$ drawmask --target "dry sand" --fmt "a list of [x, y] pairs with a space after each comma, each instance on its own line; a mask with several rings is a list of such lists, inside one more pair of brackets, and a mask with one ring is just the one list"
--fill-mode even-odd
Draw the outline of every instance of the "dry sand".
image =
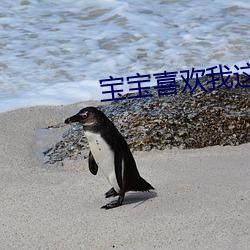
[[94, 103], [82, 103], [74, 105], [55, 107], [39, 107], [22, 109], [0, 114], [1, 140], [0, 149], [0, 249], [10, 250], [17, 249], [141, 249], [250, 249], [250, 144], [223, 147], [219, 146], [209, 148], [190, 150], [173, 150], [142, 152], [135, 152], [134, 155], [141, 175], [156, 188], [155, 192], [145, 193], [127, 193], [123, 206], [108, 211], [99, 208], [108, 202], [103, 195], [110, 187], [101, 172], [94, 176], [88, 171], [87, 160], [77, 161], [65, 161], [63, 165], [44, 165], [41, 161], [42, 151], [53, 145], [59, 140], [62, 134], [68, 127], [49, 130], [42, 129], [47, 126], [59, 123], [85, 106]]

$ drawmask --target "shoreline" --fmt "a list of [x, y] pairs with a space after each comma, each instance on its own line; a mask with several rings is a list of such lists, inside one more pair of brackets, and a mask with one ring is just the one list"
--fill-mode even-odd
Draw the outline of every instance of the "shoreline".
[[[57, 103], [53, 105], [54, 104], [41, 104], [27, 106], [24, 101], [24, 105], [20, 107], [17, 107], [13, 109], [9, 110], [9, 109], [2, 111], [0, 109], [0, 114], [3, 113], [9, 112], [21, 109], [26, 109], [36, 107], [53, 107], [66, 106], [70, 106], [75, 105], [79, 103], [99, 103], [100, 106], [113, 103], [113, 101], [108, 101], [102, 102], [98, 100], [91, 99], [82, 101], [77, 101], [70, 103], [65, 103], [59, 104]], [[212, 79], [210, 76], [206, 76], [200, 77], [199, 76], [199, 80], [203, 86], [204, 87], [206, 83]], [[237, 77], [233, 75], [230, 78], [226, 84], [229, 85], [232, 80], [233, 84], [232, 90], [236, 89], [234, 88], [237, 84]], [[176, 84], [180, 84], [179, 88], [182, 87], [183, 89], [185, 85], [185, 81], [184, 81], [179, 77], [180, 78], [175, 78], [176, 82]], [[241, 73], [240, 75], [239, 73], [239, 82], [241, 83], [247, 79], [249, 78], [246, 75]], [[154, 87], [158, 86], [156, 85], [152, 85], [151, 84], [150, 89], [151, 94], [154, 92], [154, 97], [158, 97], [156, 91], [153, 91], [152, 91]], [[133, 92], [128, 92], [124, 94], [123, 93], [122, 97], [126, 97], [136, 95], [134, 94], [139, 92], [131, 93]], [[190, 79], [189, 83], [192, 88], [195, 86], [195, 79], [193, 78], [191, 79]], [[216, 80], [215, 83], [215, 87], [219, 86], [222, 83], [221, 80]], [[195, 95], [199, 94], [196, 92], [202, 92], [202, 87], [201, 89], [199, 85], [198, 89], [195, 90], [194, 95]], [[250, 84], [250, 80], [247, 82], [243, 85]], [[179, 95], [182, 89], [178, 89], [178, 93]], [[186, 91], [187, 92], [190, 90], [187, 86]], [[210, 81], [210, 83], [210, 88], [213, 84]], [[106, 97], [105, 96], [101, 96], [101, 99]], [[217, 88], [214, 90], [220, 91]], [[238, 86], [237, 88], [243, 88], [239, 86]], [[249, 88], [245, 88], [246, 91]], [[207, 88], [209, 94], [209, 87], [208, 89]], [[49, 99], [49, 103], [52, 101], [50, 100]], [[90, 82], [92, 81], [91, 79]]]
[[0, 244], [2, 249], [108, 249], [112, 248], [125, 249], [153, 249], [200, 249], [205, 247], [209, 249], [215, 248], [226, 249], [246, 249], [250, 241], [249, 229], [250, 210], [249, 195], [250, 185], [249, 181], [250, 143], [234, 146], [217, 146], [198, 149], [172, 149], [144, 151], [137, 151], [133, 153], [141, 175], [156, 188], [155, 192], [147, 193], [128, 193], [125, 197], [124, 205], [118, 208], [106, 211], [99, 208], [107, 202], [103, 195], [110, 187], [101, 172], [94, 176], [88, 170], [87, 159], [77, 160], [64, 160], [64, 164], [44, 164], [36, 157], [43, 149], [54, 144], [68, 128], [46, 130], [46, 137], [43, 130], [47, 126], [61, 123], [68, 117], [76, 112], [85, 105], [100, 105], [97, 101], [66, 106], [25, 108], [0, 114], [1, 138], [0, 153], [0, 183], [1, 193], [0, 218], [1, 222], [0, 235]]

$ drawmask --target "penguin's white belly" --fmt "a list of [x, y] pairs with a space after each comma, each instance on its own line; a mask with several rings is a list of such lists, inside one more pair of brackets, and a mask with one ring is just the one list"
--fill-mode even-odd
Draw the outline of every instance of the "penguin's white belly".
[[114, 153], [113, 151], [103, 138], [99, 134], [86, 131], [85, 134], [87, 138], [90, 148], [91, 151], [96, 163], [103, 173], [104, 175], [108, 180], [112, 187], [114, 187], [115, 190], [118, 194], [120, 189], [116, 178], [114, 160]]

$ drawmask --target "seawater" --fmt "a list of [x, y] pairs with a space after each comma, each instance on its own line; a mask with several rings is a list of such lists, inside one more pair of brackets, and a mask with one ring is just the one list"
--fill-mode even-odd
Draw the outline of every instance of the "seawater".
[[230, 67], [235, 64], [243, 65], [250, 60], [250, 35], [249, 20], [250, 2], [243, 0], [234, 1], [230, 0], [153, 0], [132, 1], [102, 0], [91, 1], [85, 0], [62, 0], [58, 1], [46, 0], [1, 0], [0, 13], [0, 112], [37, 105], [55, 105], [66, 104], [93, 99], [108, 99], [102, 93], [105, 89], [100, 88], [99, 80], [114, 77], [126, 77], [141, 74], [152, 74], [170, 71], [190, 70], [194, 68], [201, 69], [222, 64]]

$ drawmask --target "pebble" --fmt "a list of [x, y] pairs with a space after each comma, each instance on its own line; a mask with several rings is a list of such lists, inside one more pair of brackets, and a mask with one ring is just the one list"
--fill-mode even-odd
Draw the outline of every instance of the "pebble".
[[[137, 150], [142, 150], [147, 151], [153, 149], [163, 150], [167, 148], [177, 147], [183, 149], [200, 148], [217, 145], [238, 145], [244, 143], [250, 142], [250, 87], [246, 88], [239, 87], [230, 89], [224, 87], [206, 92], [196, 89], [191, 95], [187, 88], [184, 93], [179, 93], [176, 95], [165, 95], [158, 97], [157, 92], [153, 87], [148, 91], [155, 96], [144, 98], [138, 98], [115, 101], [110, 104], [97, 107], [101, 110], [110, 118], [127, 141], [132, 151]], [[58, 142], [55, 146], [43, 152], [46, 159], [47, 163], [53, 163], [64, 160], [66, 158], [73, 159], [86, 158], [88, 146], [87, 142], [80, 124], [75, 124], [62, 136], [62, 140]], [[209, 77], [203, 77], [199, 79], [204, 88]], [[244, 75], [240, 75], [240, 82], [248, 78]], [[236, 83], [236, 77], [231, 77], [235, 87]], [[177, 83], [183, 86], [184, 82], [181, 80]], [[135, 94], [127, 94], [126, 96], [137, 95]], [[191, 81], [191, 86], [195, 83]], [[249, 80], [246, 84], [250, 85]]]

